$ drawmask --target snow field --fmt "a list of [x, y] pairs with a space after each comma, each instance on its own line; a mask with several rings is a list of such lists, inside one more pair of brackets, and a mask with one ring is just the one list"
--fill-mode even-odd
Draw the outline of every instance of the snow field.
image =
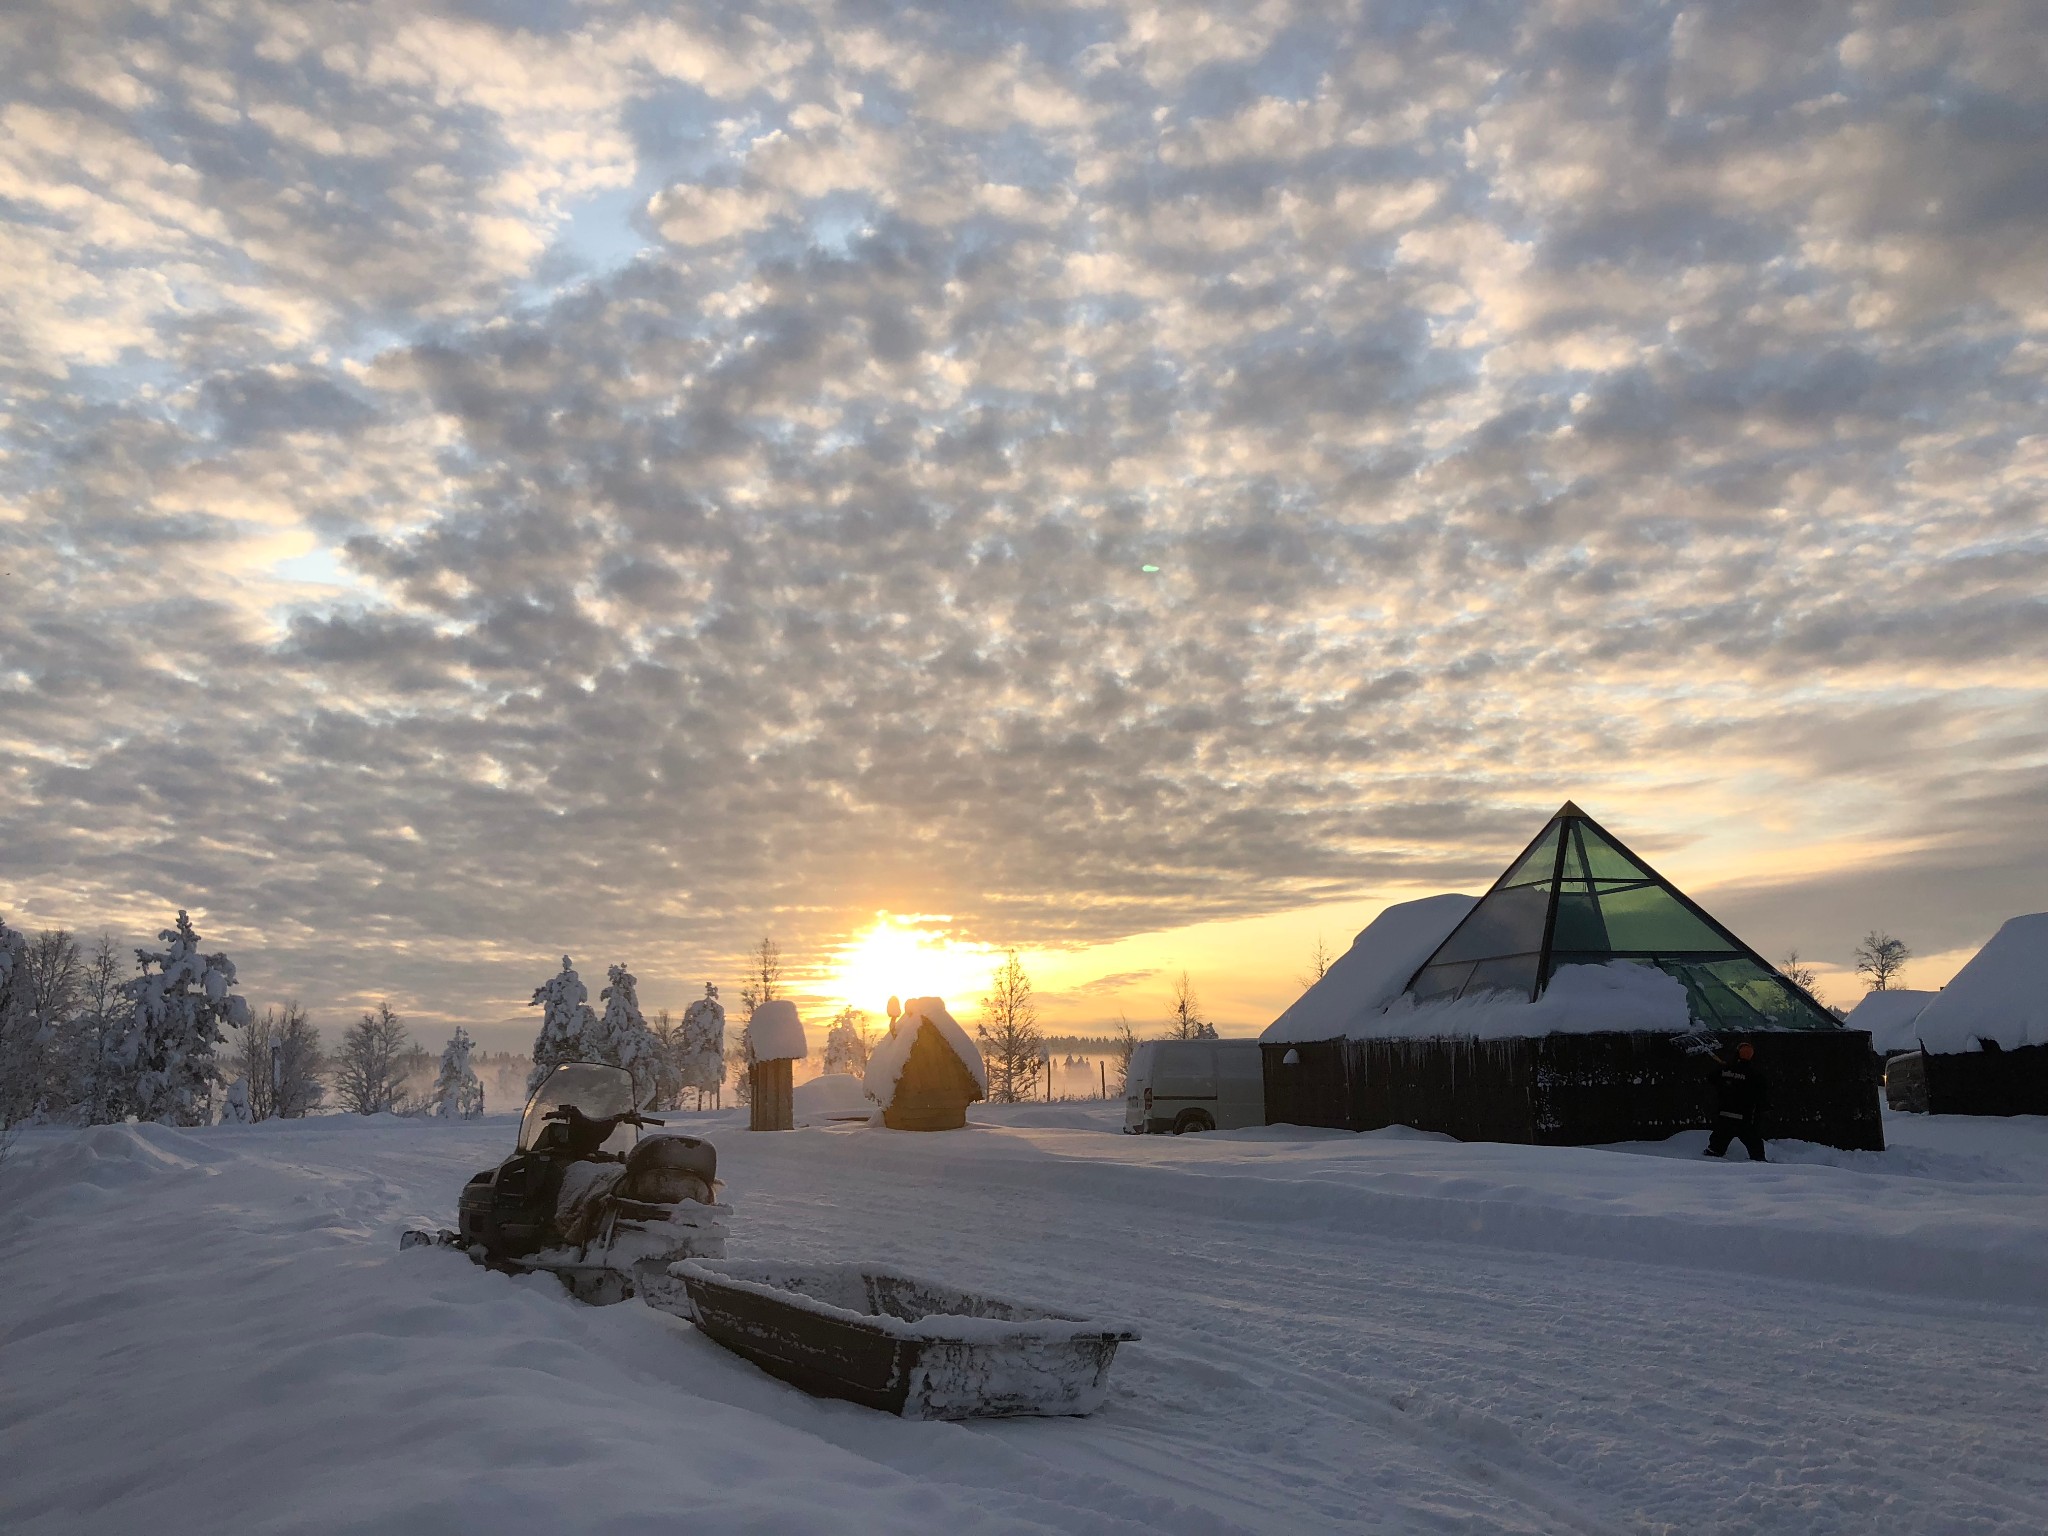
[[510, 1147], [510, 1116], [465, 1124], [334, 1117], [195, 1132], [133, 1126], [28, 1133], [0, 1175], [0, 1527], [10, 1531], [578, 1531], [630, 1519], [674, 1531], [2033, 1532], [2048, 1526], [2048, 1123], [1889, 1117], [1883, 1155], [1775, 1144], [1769, 1167], [1699, 1160], [1699, 1135], [1619, 1150], [1468, 1146], [1400, 1130], [1358, 1136], [1277, 1128], [1190, 1138], [1123, 1138], [1115, 1105], [976, 1108], [977, 1128], [927, 1137], [847, 1125], [770, 1135], [743, 1132], [741, 1111], [670, 1119], [718, 1143], [736, 1257], [871, 1262], [1139, 1327], [1093, 1419], [911, 1424], [798, 1394], [650, 1308], [583, 1309], [548, 1279], [492, 1276], [446, 1250], [396, 1251], [403, 1226], [449, 1218], [460, 1181]]

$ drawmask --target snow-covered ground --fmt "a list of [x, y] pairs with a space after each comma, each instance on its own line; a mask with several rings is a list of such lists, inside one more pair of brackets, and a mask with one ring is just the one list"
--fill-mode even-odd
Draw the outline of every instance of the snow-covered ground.
[[798, 1394], [639, 1303], [588, 1310], [546, 1279], [493, 1276], [447, 1250], [397, 1251], [404, 1225], [449, 1219], [459, 1182], [506, 1150], [510, 1116], [470, 1124], [336, 1118], [189, 1132], [137, 1126], [27, 1133], [0, 1177], [0, 1530], [119, 1532], [1041, 1531], [2042, 1532], [2048, 1524], [2048, 1122], [1888, 1117], [1889, 1153], [1856, 1155], [1778, 1143], [1771, 1167], [1698, 1159], [1702, 1136], [1602, 1150], [1467, 1146], [1399, 1130], [1361, 1136], [1275, 1129], [1176, 1139], [1116, 1135], [1120, 1105], [977, 1109], [978, 1129], [927, 1136], [849, 1126], [749, 1135], [739, 1113], [674, 1117], [718, 1141], [737, 1255], [864, 1259], [1135, 1324], [1145, 1337], [1118, 1355], [1108, 1405], [1092, 1419], [915, 1424]]

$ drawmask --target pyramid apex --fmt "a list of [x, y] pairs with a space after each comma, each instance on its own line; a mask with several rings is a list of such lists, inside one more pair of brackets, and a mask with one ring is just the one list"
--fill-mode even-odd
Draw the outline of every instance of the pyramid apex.
[[1590, 819], [1584, 811], [1576, 805], [1574, 801], [1567, 799], [1552, 819], [1567, 818]]

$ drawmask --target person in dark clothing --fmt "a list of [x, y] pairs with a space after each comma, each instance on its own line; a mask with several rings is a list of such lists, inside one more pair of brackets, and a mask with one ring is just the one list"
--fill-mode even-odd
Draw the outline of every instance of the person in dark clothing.
[[1732, 1059], [1717, 1055], [1717, 1110], [1705, 1155], [1723, 1157], [1732, 1139], [1739, 1139], [1753, 1162], [1767, 1161], [1761, 1128], [1766, 1096], [1764, 1079], [1754, 1060], [1754, 1047], [1749, 1041], [1739, 1043]]

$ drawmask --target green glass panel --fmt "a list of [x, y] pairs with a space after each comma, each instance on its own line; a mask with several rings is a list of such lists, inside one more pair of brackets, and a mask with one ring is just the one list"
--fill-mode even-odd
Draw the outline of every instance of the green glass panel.
[[1552, 943], [1554, 951], [1587, 951], [1604, 952], [1611, 948], [1598, 902], [1585, 886], [1562, 885], [1559, 890], [1557, 912]]
[[1487, 959], [1540, 952], [1551, 889], [1546, 885], [1495, 890], [1482, 899], [1430, 958], [1430, 964]]
[[1420, 971], [1407, 991], [1418, 1004], [1457, 996], [1474, 968], [1472, 961], [1447, 964], [1435, 964], [1427, 966]]
[[1774, 1027], [1796, 1029], [1837, 1027], [1837, 1021], [1814, 1007], [1781, 977], [1747, 956], [1738, 959], [1712, 962], [1698, 967], [1712, 975], [1716, 982]]
[[1656, 878], [1651, 872], [1622, 852], [1592, 827], [1580, 823], [1575, 827], [1590, 876], [1597, 880], [1652, 880]]
[[1525, 999], [1533, 998], [1535, 993], [1539, 955], [1532, 954], [1494, 959], [1478, 962], [1461, 990], [1460, 996], [1471, 996], [1485, 992], [1515, 994]]
[[1538, 842], [1513, 868], [1501, 882], [1502, 887], [1511, 887], [1536, 882], [1549, 883], [1554, 875], [1560, 823], [1553, 822]]
[[1745, 955], [1734, 959], [1699, 962], [1659, 961], [1657, 966], [1685, 985], [1693, 1020], [1710, 1029], [1738, 1032], [1755, 1029], [1811, 1029], [1836, 1027], [1836, 1021], [1811, 1007], [1780, 978]]
[[1560, 878], [1569, 881], [1586, 881], [1589, 877], [1586, 861], [1576, 827], [1570, 827], [1565, 844], [1565, 856], [1560, 869]]
[[1736, 946], [1662, 887], [1650, 886], [1631, 889], [1601, 891], [1598, 900], [1612, 949], [1624, 951], [1656, 951], [1741, 953]]
[[1740, 1030], [1756, 1027], [1747, 1016], [1748, 1011], [1739, 1006], [1724, 1006], [1731, 1001], [1704, 968], [1676, 961], [1658, 961], [1658, 967], [1683, 985], [1687, 995], [1689, 1016], [1694, 1023], [1711, 1030]]

